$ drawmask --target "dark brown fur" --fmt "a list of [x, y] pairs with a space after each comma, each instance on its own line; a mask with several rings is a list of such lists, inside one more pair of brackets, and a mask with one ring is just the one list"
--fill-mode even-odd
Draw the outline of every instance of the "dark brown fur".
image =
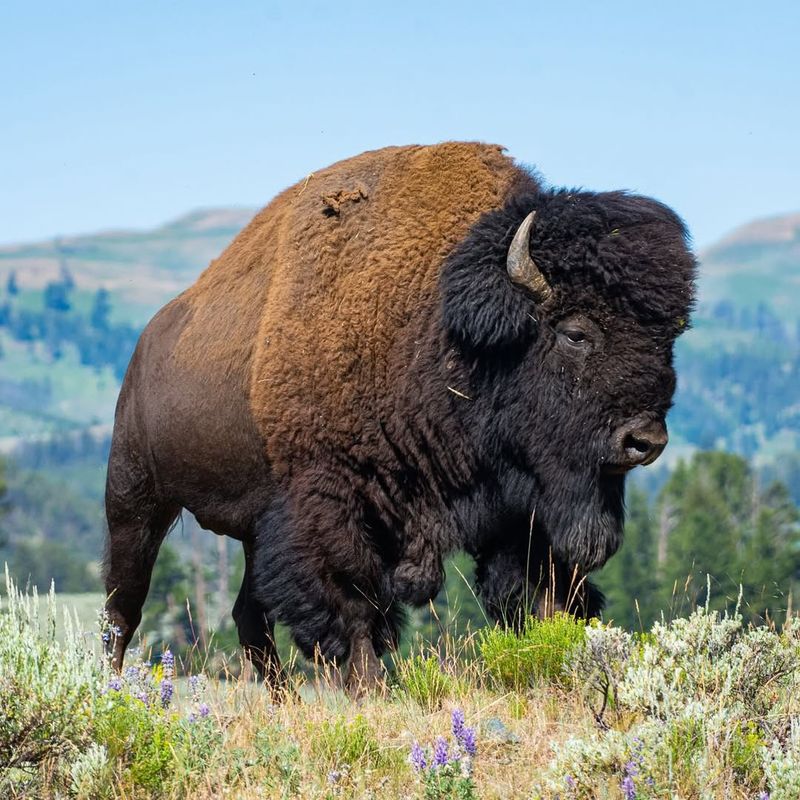
[[[689, 313], [693, 262], [685, 250], [680, 222], [649, 200], [629, 210], [619, 197], [588, 205], [584, 218], [549, 194], [493, 145], [447, 143], [431, 147], [388, 148], [352, 158], [308, 177], [273, 200], [191, 287], [156, 316], [140, 339], [120, 396], [109, 468], [107, 499], [109, 530], [106, 576], [109, 613], [122, 632], [114, 655], [118, 667], [139, 620], [157, 548], [180, 507], [190, 509], [204, 527], [242, 540], [246, 555], [245, 577], [234, 611], [242, 643], [264, 673], [277, 674], [278, 664], [271, 638], [274, 621], [286, 622], [304, 651], [343, 661], [352, 655], [351, 678], [374, 673], [374, 654], [396, 640], [400, 602], [425, 603], [440, 587], [443, 555], [462, 547], [475, 554], [486, 607], [500, 619], [538, 591], [552, 557], [561, 585], [552, 605], [567, 605], [567, 583], [617, 547], [622, 479], [607, 479], [611, 506], [596, 533], [557, 523], [565, 499], [543, 484], [533, 453], [555, 474], [562, 462], [541, 443], [524, 444], [529, 428], [541, 431], [549, 395], [559, 405], [558, 377], [548, 377], [549, 339], [537, 314], [557, 319], [597, 306], [597, 320], [638, 337], [647, 323], [648, 343], [622, 360], [636, 373], [645, 350], [664, 346], [653, 384], [642, 382], [634, 401], [617, 401], [617, 387], [607, 374], [602, 395], [621, 407], [608, 418], [611, 429], [641, 410], [663, 419], [675, 383], [670, 376], [676, 310]], [[581, 266], [562, 275], [547, 255], [589, 247], [595, 259], [616, 218], [638, 226], [639, 213], [665, 253], [675, 248], [676, 267], [653, 267], [653, 310], [624, 284], [628, 262], [652, 255], [642, 240], [622, 235], [603, 264], [623, 263], [618, 290], [581, 256]], [[556, 290], [554, 306], [538, 311], [524, 291], [510, 285], [501, 262], [526, 207], [541, 204], [541, 267]], [[550, 437], [580, 448], [588, 433], [566, 433], [584, 411], [579, 407]], [[598, 610], [599, 599], [586, 585], [574, 594], [586, 614]], [[579, 496], [605, 497], [604, 478], [591, 479]], [[538, 497], [552, 497], [553, 510], [539, 510], [543, 522], [531, 525]], [[526, 412], [518, 403], [532, 390], [542, 398]], [[549, 384], [529, 386], [533, 373]]]

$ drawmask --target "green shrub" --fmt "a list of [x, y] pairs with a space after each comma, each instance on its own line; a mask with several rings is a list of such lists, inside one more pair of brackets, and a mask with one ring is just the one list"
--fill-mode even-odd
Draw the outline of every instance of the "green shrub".
[[78, 633], [77, 622], [66, 614], [64, 639], [60, 642], [56, 635], [56, 607], [53, 589], [48, 593], [44, 618], [40, 618], [40, 601], [35, 589], [29, 596], [20, 593], [6, 570], [6, 599], [0, 618], [0, 787], [10, 788], [20, 780], [27, 780], [33, 793], [38, 774], [58, 772], [61, 759], [71, 758], [90, 742], [91, 711], [104, 668]]
[[427, 711], [431, 712], [440, 708], [444, 699], [450, 695], [454, 687], [454, 681], [451, 676], [442, 671], [438, 659], [434, 657], [425, 657], [417, 655], [401, 661], [397, 664], [396, 676], [398, 683], [398, 689]]
[[619, 712], [617, 729], [595, 711], [595, 719], [602, 725], [589, 735], [571, 738], [559, 746], [535, 797], [591, 797], [623, 795], [627, 797], [767, 797], [778, 800], [800, 797], [800, 725], [796, 720], [800, 689], [800, 626], [791, 622], [780, 635], [766, 627], [745, 627], [740, 615], [721, 615], [701, 607], [688, 617], [655, 624], [648, 635], [635, 637], [613, 626], [593, 625], [586, 629], [586, 640], [571, 657], [573, 676], [583, 686], [597, 688], [603, 697], [614, 696]]
[[178, 725], [170, 725], [170, 719], [159, 709], [150, 707], [142, 701], [126, 692], [115, 691], [109, 693], [103, 701], [98, 704], [94, 722], [94, 737], [96, 742], [104, 747], [116, 766], [121, 778], [127, 783], [145, 790], [152, 796], [159, 796], [164, 790], [175, 768], [175, 750], [184, 748], [183, 731]]
[[585, 639], [585, 622], [567, 614], [557, 613], [552, 617], [542, 620], [530, 617], [526, 621], [523, 630], [519, 633], [507, 628], [496, 627], [482, 631], [479, 637], [479, 648], [482, 658], [491, 677], [504, 687], [518, 691], [543, 683], [565, 684], [569, 678], [569, 660], [572, 653]]
[[728, 745], [728, 761], [738, 780], [751, 787], [754, 792], [759, 787], [762, 778], [761, 770], [766, 742], [762, 733], [754, 721], [736, 723], [731, 730]]

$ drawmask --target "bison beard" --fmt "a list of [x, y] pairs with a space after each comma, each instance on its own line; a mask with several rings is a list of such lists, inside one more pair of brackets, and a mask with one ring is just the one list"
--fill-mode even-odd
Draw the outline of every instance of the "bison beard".
[[266, 678], [280, 674], [272, 626], [285, 622], [304, 653], [350, 663], [350, 682], [378, 675], [377, 655], [397, 643], [403, 604], [422, 605], [439, 592], [446, 554], [462, 548], [475, 557], [478, 592], [491, 618], [517, 624], [528, 611], [540, 615], [562, 607], [588, 616], [599, 613], [603, 598], [585, 577], [616, 551], [622, 539], [624, 472], [657, 456], [667, 440], [663, 423], [674, 389], [672, 342], [685, 327], [692, 304], [695, 266], [681, 221], [661, 203], [635, 195], [548, 190], [492, 145], [453, 143], [370, 152], [315, 173], [268, 205], [188, 290], [157, 314], [140, 339], [120, 393], [108, 472], [106, 502], [109, 531], [105, 568], [109, 616], [120, 631], [113, 648], [117, 668], [139, 621], [158, 547], [181, 507], [191, 510], [203, 526], [243, 542], [246, 571], [234, 610], [241, 643]]
[[551, 544], [554, 554], [560, 559], [578, 569], [580, 574], [586, 574], [602, 566], [617, 550], [621, 544], [624, 515], [624, 476], [606, 476], [587, 473], [581, 476], [574, 476], [571, 480], [552, 484], [539, 495], [535, 510], [536, 520], [541, 526], [542, 533]]

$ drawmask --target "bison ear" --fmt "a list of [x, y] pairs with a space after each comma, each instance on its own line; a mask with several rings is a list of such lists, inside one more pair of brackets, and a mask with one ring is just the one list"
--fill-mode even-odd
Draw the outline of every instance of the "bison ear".
[[536, 292], [515, 274], [511, 261], [520, 247], [516, 233], [524, 230], [525, 238], [524, 246], [527, 252], [527, 236], [531, 220], [527, 217], [520, 226], [509, 226], [507, 217], [497, 212], [491, 212], [478, 221], [467, 236], [454, 250], [443, 265], [440, 276], [443, 322], [446, 332], [459, 344], [476, 349], [493, 349], [523, 344], [535, 336], [537, 321], [537, 302], [541, 300], [541, 293]]

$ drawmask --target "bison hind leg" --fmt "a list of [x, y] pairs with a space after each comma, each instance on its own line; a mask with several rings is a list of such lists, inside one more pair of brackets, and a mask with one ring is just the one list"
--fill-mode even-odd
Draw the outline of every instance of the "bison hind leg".
[[127, 448], [116, 448], [112, 445], [106, 488], [106, 512], [108, 528], [104, 561], [105, 586], [107, 595], [106, 612], [114, 634], [109, 640], [108, 646], [114, 668], [121, 670], [125, 652], [141, 620], [143, 606], [149, 589], [152, 572], [161, 543], [180, 512], [180, 505], [158, 498], [153, 479], [147, 469], [131, 461]]

